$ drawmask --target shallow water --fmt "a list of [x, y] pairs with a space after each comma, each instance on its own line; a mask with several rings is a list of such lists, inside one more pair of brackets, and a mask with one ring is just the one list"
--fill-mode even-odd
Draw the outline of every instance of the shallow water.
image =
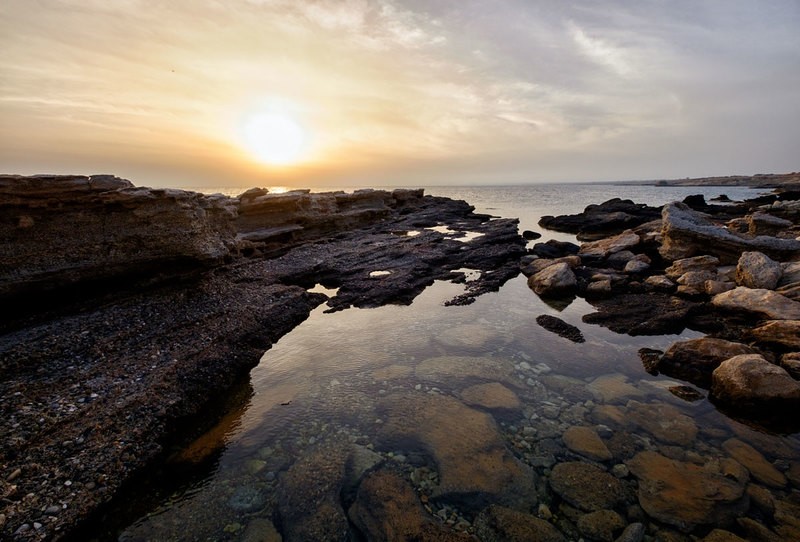
[[[668, 389], [684, 383], [645, 373], [636, 351], [643, 347], [664, 349], [677, 340], [701, 336], [690, 329], [678, 336], [628, 337], [580, 321], [593, 308], [580, 298], [565, 306], [551, 307], [531, 292], [521, 276], [469, 306], [444, 306], [444, 302], [462, 293], [464, 286], [438, 281], [409, 305], [347, 310], [329, 314], [320, 305], [308, 319], [266, 352], [247, 383], [252, 390], [246, 401], [226, 415], [217, 427], [174, 456], [167, 468], [184, 473], [181, 483], [123, 530], [120, 540], [241, 540], [251, 533], [259, 518], [271, 519], [282, 530], [280, 510], [287, 498], [286, 473], [302, 461], [311, 461], [319, 451], [335, 464], [339, 442], [394, 467], [424, 500], [431, 518], [468, 532], [475, 532], [475, 518], [482, 504], [469, 501], [477, 485], [498, 502], [507, 503], [515, 488], [497, 486], [475, 468], [494, 468], [497, 455], [520, 472], [534, 472], [533, 488], [514, 505], [550, 519], [570, 540], [579, 538], [579, 511], [553, 492], [548, 482], [557, 463], [581, 461], [599, 465], [621, 479], [626, 495], [614, 508], [625, 523], [645, 522], [650, 534], [674, 528], [645, 514], [636, 502], [637, 481], [623, 464], [639, 451], [655, 451], [672, 459], [710, 469], [731, 455], [729, 438], [748, 443], [783, 476], [800, 469], [800, 446], [796, 435], [769, 435], [727, 418], [706, 399], [686, 402]], [[618, 195], [654, 205], [704, 191], [709, 197], [723, 192], [735, 199], [754, 192], [727, 187], [718, 189], [591, 186], [583, 185], [567, 194], [554, 188], [433, 188], [426, 192], [469, 200], [481, 212], [522, 218], [520, 229], [535, 229], [540, 215], [578, 212], [586, 206]], [[589, 459], [568, 446], [562, 435], [574, 426], [594, 427], [613, 457]], [[540, 328], [535, 319], [542, 314], [554, 315], [581, 329], [586, 342], [576, 344]], [[750, 480], [778, 501], [790, 496], [792, 482], [766, 487], [762, 480]], [[306, 489], [292, 485], [292, 500], [312, 503], [318, 496], [311, 478]], [[752, 505], [745, 514], [774, 528], [774, 520]], [[548, 232], [545, 238], [573, 240], [571, 236]], [[702, 534], [711, 527], [700, 526], [694, 532]], [[336, 491], [346, 501], [346, 492], [340, 486]]]

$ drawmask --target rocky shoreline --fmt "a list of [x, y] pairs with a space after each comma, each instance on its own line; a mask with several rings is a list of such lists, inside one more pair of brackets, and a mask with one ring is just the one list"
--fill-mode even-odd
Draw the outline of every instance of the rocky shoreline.
[[0, 272], [0, 298], [8, 310], [4, 311], [0, 341], [0, 459], [1, 537], [18, 540], [64, 539], [102, 511], [124, 484], [161, 455], [172, 434], [255, 365], [265, 350], [329, 298], [307, 290], [318, 283], [339, 289], [329, 310], [409, 302], [434, 280], [465, 281], [465, 268], [482, 272], [453, 303], [468, 303], [483, 292], [495, 290], [518, 273], [517, 263], [525, 250], [515, 221], [475, 214], [468, 203], [423, 195], [421, 190], [312, 194], [305, 190], [274, 195], [260, 189], [232, 198], [179, 191], [139, 188], [126, 181], [108, 176], [30, 177], [0, 176], [0, 237], [4, 250]]

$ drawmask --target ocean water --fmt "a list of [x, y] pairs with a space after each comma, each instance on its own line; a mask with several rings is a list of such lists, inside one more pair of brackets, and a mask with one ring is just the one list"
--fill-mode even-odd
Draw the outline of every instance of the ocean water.
[[[286, 536], [300, 523], [313, 522], [314, 509], [331, 499], [343, 507], [351, 504], [361, 471], [353, 466], [355, 456], [373, 468], [392, 468], [413, 488], [429, 519], [474, 534], [479, 510], [488, 502], [508, 503], [508, 493], [525, 494], [514, 506], [549, 520], [570, 540], [584, 537], [579, 517], [585, 514], [552, 489], [551, 477], [558, 464], [590, 463], [620, 479], [622, 498], [611, 506], [624, 524], [644, 522], [650, 536], [674, 534], [676, 526], [660, 516], [644, 512], [637, 496], [637, 479], [626, 465], [636, 452], [649, 451], [712, 471], [731, 456], [731, 439], [743, 442], [782, 476], [800, 468], [800, 443], [796, 435], [777, 435], [750, 428], [718, 411], [706, 398], [690, 402], [676, 397], [668, 388], [685, 383], [645, 373], [637, 353], [641, 347], [665, 349], [675, 341], [702, 336], [689, 329], [678, 335], [631, 337], [581, 322], [593, 308], [579, 297], [566, 307], [548, 305], [529, 290], [522, 275], [468, 306], [444, 306], [444, 302], [463, 292], [463, 285], [435, 282], [409, 306], [387, 306], [326, 314], [324, 305], [269, 350], [232, 398], [217, 426], [179, 450], [122, 507], [131, 517], [122, 530], [102, 537], [127, 541], [164, 540], [245, 540], [264, 530], [266, 519]], [[426, 193], [467, 200], [480, 212], [520, 219], [520, 228], [541, 231], [545, 239], [575, 240], [571, 235], [543, 231], [536, 223], [541, 216], [580, 212], [585, 206], [619, 196], [655, 206], [701, 192], [709, 198], [723, 193], [736, 200], [754, 196], [756, 191], [730, 187], [677, 188], [601, 185], [540, 185], [525, 187], [429, 187]], [[568, 446], [564, 435], [578, 427], [590, 427], [601, 438], [609, 456], [589, 458]], [[576, 344], [540, 328], [535, 319], [542, 314], [557, 316], [580, 329], [586, 342]], [[776, 501], [790, 498], [790, 482], [767, 484], [753, 476], [750, 483]], [[774, 522], [755, 503], [740, 514], [773, 528]], [[674, 488], [684, 492], [688, 508], [697, 498], [698, 488]], [[520, 486], [520, 472], [532, 473], [528, 494]], [[700, 525], [691, 532], [702, 537], [712, 526]], [[316, 287], [332, 297], [336, 292]]]

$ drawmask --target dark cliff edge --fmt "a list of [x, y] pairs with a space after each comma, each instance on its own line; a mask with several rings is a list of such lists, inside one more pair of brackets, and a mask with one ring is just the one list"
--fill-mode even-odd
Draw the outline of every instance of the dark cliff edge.
[[[409, 302], [435, 280], [464, 281], [463, 267], [482, 272], [453, 303], [468, 303], [517, 275], [525, 241], [517, 233], [517, 221], [476, 214], [468, 203], [423, 195], [422, 190], [363, 190], [351, 194], [296, 191], [276, 195], [256, 188], [234, 198], [175, 190], [141, 188], [113, 176], [6, 176], [0, 176], [0, 301], [3, 307], [0, 335], [0, 538], [18, 540], [77, 539], [88, 522], [97, 521], [125, 485], [162, 457], [166, 446], [212, 404], [219, 403], [259, 360], [265, 350], [327, 300], [329, 310]], [[306, 291], [317, 282], [340, 290], [333, 299]], [[481, 234], [464, 243], [466, 231]], [[430, 229], [445, 224], [449, 231]]]

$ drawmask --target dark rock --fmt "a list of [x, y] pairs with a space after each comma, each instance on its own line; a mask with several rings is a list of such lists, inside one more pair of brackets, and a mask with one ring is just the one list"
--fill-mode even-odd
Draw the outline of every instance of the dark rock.
[[709, 388], [711, 383], [711, 374], [723, 361], [737, 355], [758, 353], [756, 349], [744, 344], [708, 337], [678, 341], [670, 346], [656, 365], [656, 370], [670, 376], [691, 382], [703, 388]]
[[701, 305], [695, 302], [681, 299], [663, 293], [654, 292], [643, 294], [623, 294], [607, 299], [592, 299], [591, 303], [599, 312], [588, 314], [582, 318], [585, 323], [602, 325], [618, 333], [626, 333], [632, 335], [645, 335], [676, 334], [681, 332], [686, 326], [690, 316]]
[[693, 209], [698, 210], [702, 210], [708, 206], [703, 195], [701, 193], [696, 195], [691, 195], [684, 198], [683, 203]]
[[541, 327], [573, 342], [577, 343], [581, 343], [585, 342], [582, 332], [576, 327], [563, 321], [559, 318], [549, 315], [539, 315], [536, 320]]
[[624, 500], [624, 494], [622, 483], [609, 473], [591, 464], [579, 462], [564, 462], [556, 465], [553, 469], [549, 480], [550, 486], [564, 501], [584, 511], [593, 511], [613, 508]]
[[598, 205], [590, 205], [585, 208], [584, 212], [577, 215], [545, 216], [540, 219], [539, 225], [552, 230], [578, 234], [578, 239], [585, 240], [591, 238], [597, 238], [620, 233], [625, 230], [660, 218], [660, 209], [642, 204], [637, 204], [629, 200], [614, 198]]
[[527, 240], [535, 240], [541, 238], [542, 236], [540, 233], [529, 230], [526, 230], [522, 232], [522, 237]]
[[669, 386], [668, 391], [677, 397], [681, 399], [689, 402], [693, 402], [698, 401], [705, 398], [705, 395], [701, 393], [697, 390], [689, 386], [681, 385], [676, 386]]
[[721, 195], [711, 198], [711, 201], [724, 202], [730, 202], [732, 201], [728, 195], [724, 194], [719, 194]]
[[579, 246], [573, 243], [554, 240], [549, 240], [543, 243], [537, 243], [532, 250], [533, 254], [542, 258], [547, 258], [554, 259], [577, 254], [580, 248]]

